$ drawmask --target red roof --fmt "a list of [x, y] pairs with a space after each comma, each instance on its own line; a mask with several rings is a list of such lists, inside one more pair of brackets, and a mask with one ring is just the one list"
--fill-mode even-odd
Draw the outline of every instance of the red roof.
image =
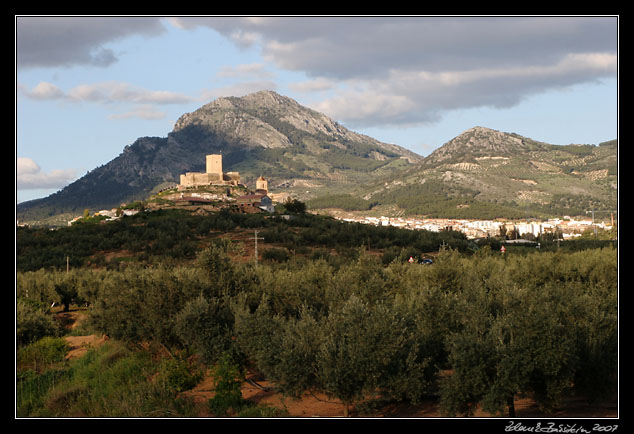
[[237, 199], [260, 199], [267, 195], [264, 194], [251, 194], [247, 195], [241, 196]]

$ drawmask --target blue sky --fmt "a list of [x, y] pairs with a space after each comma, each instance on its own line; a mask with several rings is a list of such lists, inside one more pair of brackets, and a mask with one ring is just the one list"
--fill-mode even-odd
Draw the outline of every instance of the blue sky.
[[179, 117], [221, 96], [240, 96], [263, 89], [273, 90], [324, 113], [350, 129], [425, 155], [475, 125], [518, 134], [553, 144], [587, 143], [595, 144], [618, 137], [618, 16], [410, 17], [226, 17], [16, 16], [15, 75], [15, 110], [16, 202], [47, 196], [120, 154], [125, 146], [144, 136], [166, 137]]

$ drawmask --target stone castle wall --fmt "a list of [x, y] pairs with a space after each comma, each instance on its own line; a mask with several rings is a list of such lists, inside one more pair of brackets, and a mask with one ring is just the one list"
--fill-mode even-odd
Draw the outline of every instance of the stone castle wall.
[[180, 175], [180, 183], [179, 188], [191, 187], [207, 185], [238, 185], [240, 182], [240, 177], [239, 172], [232, 172], [222, 173], [222, 155], [213, 154], [206, 156], [206, 172], [202, 173], [198, 172], [189, 172]]

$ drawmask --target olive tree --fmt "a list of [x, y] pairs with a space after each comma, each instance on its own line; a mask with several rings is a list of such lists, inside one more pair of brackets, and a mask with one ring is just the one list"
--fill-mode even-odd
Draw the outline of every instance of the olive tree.
[[407, 390], [402, 385], [413, 378], [415, 384], [422, 385], [421, 377], [429, 360], [420, 354], [420, 342], [413, 338], [411, 326], [392, 306], [382, 303], [371, 306], [356, 295], [352, 295], [347, 301], [332, 309], [321, 325], [322, 339], [316, 358], [317, 382], [321, 390], [330, 396], [339, 399], [343, 405], [344, 416], [348, 416], [350, 408], [355, 403], [384, 392], [392, 396], [407, 394]]
[[569, 388], [574, 377], [575, 356], [575, 337], [573, 324], [566, 320], [565, 310], [568, 301], [555, 286], [545, 288], [527, 287], [510, 287], [494, 295], [481, 290], [475, 298], [465, 299], [464, 310], [465, 320], [462, 329], [449, 339], [449, 361], [454, 371], [441, 385], [441, 404], [445, 412], [451, 415], [458, 413], [469, 415], [479, 403], [486, 412], [497, 414], [507, 411], [510, 417], [515, 417], [514, 398], [519, 395], [531, 395], [546, 412], [556, 406], [564, 391]]
[[245, 297], [239, 297], [232, 305], [235, 323], [234, 330], [238, 346], [253, 363], [255, 368], [276, 384], [276, 388], [286, 395], [296, 397], [305, 391], [316, 388], [316, 354], [320, 339], [320, 328], [314, 317], [307, 309], [303, 309], [298, 317], [285, 317], [274, 312], [266, 294], [257, 308], [252, 312]]
[[191, 349], [201, 356], [202, 360], [207, 363], [215, 363], [221, 355], [231, 350], [232, 344], [233, 322], [233, 315], [225, 299], [213, 298], [208, 300], [201, 295], [186, 303], [182, 310], [176, 316], [174, 322], [174, 332], [185, 346]]

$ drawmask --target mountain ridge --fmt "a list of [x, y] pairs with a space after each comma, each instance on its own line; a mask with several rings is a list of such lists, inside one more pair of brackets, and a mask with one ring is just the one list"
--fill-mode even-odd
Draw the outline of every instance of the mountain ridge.
[[396, 205], [401, 212], [438, 217], [489, 218], [505, 217], [522, 218], [530, 217], [535, 218], [557, 215], [580, 215], [590, 210], [617, 211], [618, 163], [617, 158], [618, 142], [614, 140], [594, 145], [555, 145], [537, 141], [520, 135], [478, 126], [467, 130], [447, 142], [422, 160], [393, 178], [389, 178], [357, 190], [356, 194], [371, 203]]

